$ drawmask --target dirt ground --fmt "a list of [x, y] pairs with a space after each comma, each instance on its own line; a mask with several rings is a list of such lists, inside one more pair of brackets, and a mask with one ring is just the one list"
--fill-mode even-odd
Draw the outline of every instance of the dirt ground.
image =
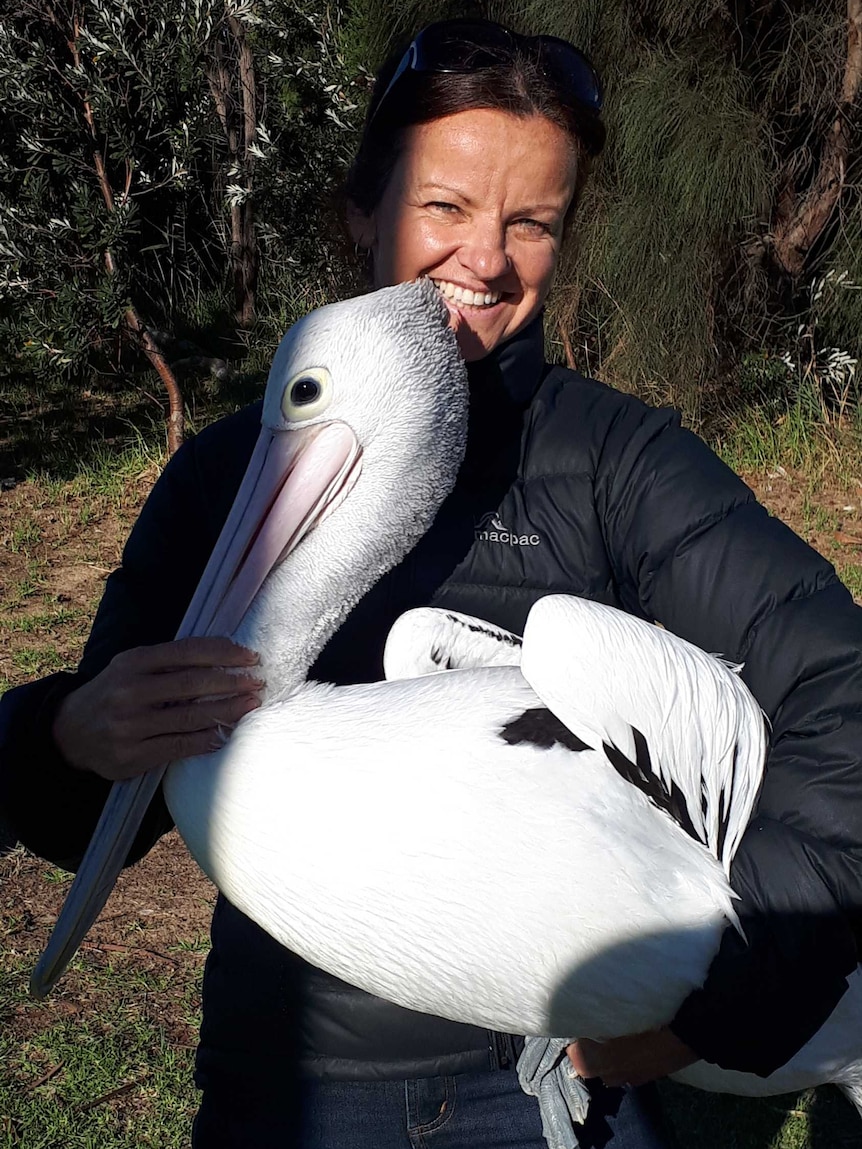
[[[0, 493], [0, 597], [6, 605], [0, 632], [0, 676], [9, 686], [76, 664], [107, 576], [120, 562], [123, 543], [157, 472], [150, 467], [133, 478], [120, 494], [94, 492], [90, 485], [77, 494], [73, 485], [50, 486], [28, 481]], [[89, 969], [104, 963], [157, 972], [199, 972], [206, 949], [215, 889], [193, 863], [177, 833], [168, 834], [141, 863], [123, 872], [105, 910], [81, 948]], [[8, 829], [0, 829], [0, 891], [0, 945], [7, 960], [41, 952], [69, 886], [62, 873], [19, 848], [13, 850]], [[72, 969], [64, 981], [64, 994], [50, 997], [47, 1010], [73, 1014], [86, 1008], [87, 974]], [[179, 1045], [193, 1044], [196, 1036], [188, 1024], [184, 1002], [172, 1017], [169, 995], [163, 1023]], [[21, 1005], [8, 1021], [20, 1033], [34, 1013]], [[38, 1024], [43, 1027], [51, 1018], [40, 1011]]]
[[[175, 831], [164, 837], [142, 862], [121, 873], [108, 904], [81, 947], [83, 969], [76, 965], [63, 977], [62, 992], [51, 995], [36, 1014], [28, 1003], [14, 1005], [5, 1023], [24, 1039], [31, 1024], [43, 1028], [60, 1015], [74, 1016], [88, 1009], [88, 988], [94, 968], [111, 966], [168, 975], [199, 974], [208, 944], [208, 929], [216, 892], [188, 855], [184, 844]], [[70, 886], [62, 873], [18, 847], [0, 858], [0, 934], [6, 962], [21, 958], [31, 962], [42, 951]], [[197, 1035], [188, 1020], [186, 1005], [165, 994], [158, 1014], [171, 1040], [181, 1046], [192, 1047]]]

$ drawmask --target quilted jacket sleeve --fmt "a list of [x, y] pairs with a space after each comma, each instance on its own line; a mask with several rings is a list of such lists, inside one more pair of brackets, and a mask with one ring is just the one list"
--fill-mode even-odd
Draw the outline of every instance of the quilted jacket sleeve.
[[[0, 700], [0, 808], [19, 838], [32, 851], [67, 869], [77, 868], [103, 806], [111, 784], [97, 775], [71, 768], [56, 750], [51, 734], [53, 719], [61, 700], [76, 687], [96, 676], [120, 651], [173, 639], [242, 475], [259, 423], [259, 408], [251, 408], [213, 426], [186, 445], [170, 461], [153, 490], [126, 543], [121, 567], [110, 576], [77, 672], [60, 674], [10, 690]], [[136, 861], [172, 825], [160, 791], [149, 810], [127, 861]]]
[[631, 403], [612, 418], [596, 467], [597, 503], [623, 598], [630, 610], [654, 619], [701, 647], [744, 664], [743, 677], [772, 722], [771, 746], [759, 805], [734, 862], [731, 881], [741, 898], [740, 914], [748, 943], [728, 929], [702, 989], [689, 996], [671, 1026], [680, 1038], [711, 1063], [766, 1076], [788, 1061], [824, 1022], [846, 989], [846, 978], [862, 958], [862, 614], [828, 563], [757, 503], [749, 489], [694, 436], [680, 427], [676, 415]]

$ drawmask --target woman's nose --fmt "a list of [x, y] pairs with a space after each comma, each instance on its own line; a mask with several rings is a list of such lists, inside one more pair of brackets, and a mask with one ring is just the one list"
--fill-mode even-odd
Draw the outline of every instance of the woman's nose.
[[511, 263], [507, 248], [506, 230], [498, 226], [486, 226], [481, 228], [476, 227], [462, 245], [459, 254], [460, 261], [464, 267], [484, 282], [489, 282], [502, 276], [509, 270]]

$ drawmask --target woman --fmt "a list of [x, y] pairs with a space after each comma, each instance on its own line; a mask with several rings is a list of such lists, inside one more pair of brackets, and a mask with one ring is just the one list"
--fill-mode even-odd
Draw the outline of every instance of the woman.
[[[406, 608], [431, 601], [520, 631], [531, 603], [548, 592], [572, 592], [627, 609], [746, 664], [746, 678], [775, 724], [769, 776], [734, 870], [749, 946], [728, 933], [704, 989], [690, 996], [667, 1030], [606, 1043], [576, 1042], [569, 1054], [581, 1073], [604, 1080], [580, 1144], [643, 1149], [667, 1144], [650, 1092], [633, 1087], [705, 1056], [726, 1066], [767, 1073], [797, 1050], [829, 1015], [858, 959], [860, 931], [862, 617], [829, 565], [757, 506], [750, 493], [676, 418], [543, 361], [541, 313], [590, 159], [602, 148], [601, 91], [591, 66], [570, 44], [550, 38], [522, 39], [488, 22], [449, 22], [428, 27], [380, 73], [349, 186], [351, 230], [358, 246], [369, 252], [376, 287], [428, 274], [458, 315], [458, 341], [469, 364], [471, 399], [468, 450], [455, 490], [418, 548], [368, 594], [326, 649], [311, 674], [337, 684], [379, 678], [384, 638], [392, 621]], [[520, 1092], [513, 1071], [519, 1039], [410, 1013], [343, 985], [288, 954], [220, 897], [204, 984], [204, 1015], [196, 1074], [204, 1095], [194, 1134], [198, 1149], [221, 1147], [505, 1146], [536, 1149], [543, 1145], [536, 1103]], [[218, 724], [231, 724], [256, 705], [259, 681], [230, 674], [237, 667], [254, 674], [255, 655], [218, 639], [169, 642], [231, 503], [257, 432], [258, 406], [209, 428], [177, 455], [157, 484], [109, 584], [79, 671], [20, 688], [5, 698], [4, 764], [0, 796], [23, 841], [63, 865], [80, 858], [110, 780], [209, 749]], [[163, 804], [156, 801], [135, 847], [138, 857], [169, 824]]]

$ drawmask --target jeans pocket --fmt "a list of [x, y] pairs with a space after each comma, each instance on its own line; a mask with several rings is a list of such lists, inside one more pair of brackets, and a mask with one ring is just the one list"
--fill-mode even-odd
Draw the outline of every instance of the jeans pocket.
[[423, 1146], [423, 1135], [430, 1134], [444, 1126], [454, 1115], [456, 1100], [456, 1086], [454, 1077], [450, 1076], [429, 1078], [413, 1079], [405, 1081], [405, 1094], [407, 1125], [407, 1131], [413, 1145]]

